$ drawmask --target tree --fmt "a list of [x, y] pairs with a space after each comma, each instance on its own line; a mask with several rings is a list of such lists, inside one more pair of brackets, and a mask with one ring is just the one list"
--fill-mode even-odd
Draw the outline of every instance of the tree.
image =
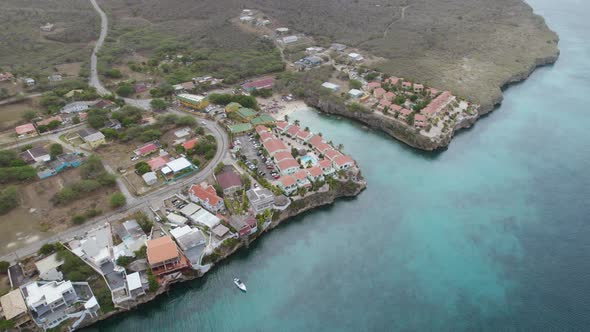
[[109, 203], [112, 208], [118, 208], [124, 206], [126, 203], [126, 199], [124, 195], [120, 192], [115, 192], [117, 193], [112, 194], [109, 199]]
[[73, 122], [74, 124], [78, 124], [80, 123], [80, 119], [79, 115], [75, 115], [73, 118]]
[[19, 203], [18, 198], [18, 194], [16, 186], [9, 186], [4, 189], [0, 191], [0, 216], [7, 213], [18, 206]]
[[99, 129], [103, 127], [104, 127], [105, 122], [108, 118], [105, 112], [101, 110], [90, 110], [88, 113], [87, 119], [88, 125], [95, 129]]
[[22, 118], [25, 120], [29, 122], [33, 120], [37, 115], [37, 112], [33, 110], [27, 110], [23, 113]]
[[148, 278], [148, 282], [149, 288], [147, 289], [151, 292], [155, 292], [160, 286], [158, 282], [151, 272], [152, 271], [148, 269], [147, 274]]
[[225, 167], [225, 164], [222, 162], [221, 162], [217, 164], [214, 170], [214, 174], [216, 175], [222, 172], [224, 167]]
[[135, 90], [134, 89], [129, 83], [120, 83], [115, 92], [119, 95], [123, 97], [127, 97], [134, 93]]
[[42, 255], [47, 255], [51, 254], [55, 252], [57, 248], [55, 243], [45, 243], [38, 251], [38, 253]]
[[151, 171], [151, 166], [150, 168], [149, 164], [144, 161], [142, 161], [135, 164], [135, 168], [138, 174], [141, 175]]
[[241, 174], [240, 176], [244, 189], [246, 190], [250, 189], [251, 185], [251, 178], [246, 174]]
[[86, 217], [82, 215], [76, 215], [72, 217], [72, 223], [76, 225], [80, 225], [84, 223], [86, 221]]
[[356, 80], [350, 80], [349, 83], [349, 87], [352, 89], [360, 89], [362, 87], [362, 83], [360, 81]]
[[10, 265], [10, 263], [6, 261], [0, 261], [0, 273], [7, 273], [8, 269]]
[[47, 124], [48, 129], [50, 130], [54, 130], [58, 128], [60, 126], [61, 122], [57, 120], [53, 120]]
[[155, 110], [164, 110], [167, 108], [167, 104], [164, 100], [156, 98], [154, 99], [152, 99], [150, 103], [151, 108]]
[[127, 267], [130, 263], [134, 261], [134, 257], [128, 256], [121, 256], [117, 258], [116, 263], [118, 266]]
[[105, 72], [105, 76], [111, 78], [120, 78], [122, 77], [122, 73], [117, 69], [110, 69]]
[[62, 145], [58, 143], [52, 143], [49, 149], [49, 153], [52, 160], [55, 160], [57, 156], [63, 154], [64, 150]]

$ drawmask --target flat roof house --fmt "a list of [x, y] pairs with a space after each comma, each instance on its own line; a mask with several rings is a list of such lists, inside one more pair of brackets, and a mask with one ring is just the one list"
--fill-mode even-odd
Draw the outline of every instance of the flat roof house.
[[242, 189], [242, 184], [241, 177], [232, 170], [231, 169], [227, 169], [216, 175], [216, 179], [218, 183], [223, 190], [224, 195], [230, 195], [241, 189]]
[[211, 231], [214, 234], [217, 239], [221, 239], [225, 237], [229, 232], [229, 228], [221, 224], [218, 224], [218, 225], [212, 228]]
[[39, 273], [39, 278], [46, 281], [59, 281], [63, 280], [63, 273], [57, 270], [59, 266], [63, 265], [64, 261], [57, 259], [57, 253], [48, 256], [34, 263]]
[[253, 188], [247, 191], [246, 194], [250, 202], [250, 206], [255, 214], [260, 214], [267, 210], [272, 208], [274, 203], [274, 196], [271, 191], [265, 188], [258, 187], [260, 188]]
[[340, 86], [336, 84], [329, 82], [324, 82], [321, 86], [332, 91], [333, 92], [337, 92], [340, 88]]
[[[71, 281], [52, 281], [46, 283], [38, 282], [34, 282], [22, 287], [21, 288], [26, 303], [36, 324], [43, 329], [49, 329], [57, 326], [63, 321], [69, 318], [68, 314], [72, 313], [68, 311], [77, 302], [83, 301], [82, 297], [77, 294], [74, 285]], [[87, 289], [91, 296], [86, 303], [96, 302], [88, 283], [77, 282], [76, 285], [80, 285]], [[98, 303], [95, 303], [93, 307], [99, 308]]]
[[151, 186], [157, 183], [158, 180], [157, 175], [155, 172], [151, 171], [151, 172], [144, 173], [142, 176], [143, 181], [147, 184], [145, 185]]
[[356, 89], [350, 89], [348, 93], [351, 98], [357, 99], [363, 96], [364, 93], [360, 90]]
[[244, 216], [234, 216], [236, 215], [229, 217], [229, 224], [237, 231], [239, 236], [241, 237], [246, 236], [250, 236], [248, 235], [252, 234], [252, 230], [249, 224], [245, 221], [246, 217]]
[[66, 105], [62, 108], [60, 112], [63, 113], [69, 114], [73, 113], [77, 113], [88, 110], [89, 108], [88, 102], [80, 101], [76, 102], [73, 102]]
[[191, 201], [201, 204], [204, 208], [210, 211], [215, 212], [221, 211], [225, 209], [223, 199], [217, 196], [215, 189], [212, 185], [205, 186], [199, 185], [192, 185], [188, 191]]
[[190, 263], [192, 267], [198, 266], [200, 262], [200, 258], [205, 246], [205, 240], [202, 234], [198, 229], [187, 226], [183, 226], [171, 230], [170, 233], [176, 241], [187, 258], [189, 259]]
[[87, 128], [78, 131], [78, 134], [83, 141], [91, 148], [94, 149], [99, 146], [106, 143], [105, 136], [100, 132], [95, 129], [91, 128]]
[[170, 236], [165, 236], [147, 241], [146, 245], [147, 249], [147, 259], [152, 272], [156, 276], [177, 271], [188, 267], [188, 263], [179, 251], [176, 245]]
[[189, 161], [184, 157], [180, 157], [169, 162], [163, 167], [161, 169], [162, 174], [168, 178], [173, 180], [178, 178], [182, 175], [187, 174], [191, 171], [195, 170], [197, 168]]

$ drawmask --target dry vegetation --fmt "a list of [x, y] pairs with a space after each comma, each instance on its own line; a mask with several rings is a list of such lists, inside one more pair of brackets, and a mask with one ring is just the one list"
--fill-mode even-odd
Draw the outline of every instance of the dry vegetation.
[[[90, 53], [92, 42], [97, 38], [99, 29], [99, 19], [89, 1], [69, 0], [2, 0], [0, 4], [0, 62], [0, 68], [17, 72], [27, 73], [43, 71], [45, 73], [53, 71], [52, 66], [71, 62], [87, 61]], [[40, 26], [48, 22], [55, 24], [54, 31], [47, 33], [40, 31]]]
[[[117, 20], [119, 29], [127, 29], [131, 26], [142, 26], [156, 33], [179, 36], [196, 46], [247, 47], [252, 37], [231, 26], [230, 20], [236, 17], [242, 8], [259, 9], [276, 23], [311, 35], [324, 37], [369, 51], [388, 60], [379, 66], [381, 70], [435, 86], [453, 90], [458, 94], [471, 97], [487, 106], [499, 100], [501, 85], [513, 75], [527, 71], [536, 60], [557, 54], [556, 35], [547, 28], [542, 18], [533, 14], [531, 8], [521, 0], [474, 0], [470, 1], [450, 0], [358, 0], [354, 1], [334, 0], [319, 1], [311, 0], [286, 1], [268, 0], [237, 1], [233, 0], [205, 1], [181, 0], [168, 1], [154, 0], [101, 0]], [[144, 37], [138, 35], [131, 38], [139, 41]]]

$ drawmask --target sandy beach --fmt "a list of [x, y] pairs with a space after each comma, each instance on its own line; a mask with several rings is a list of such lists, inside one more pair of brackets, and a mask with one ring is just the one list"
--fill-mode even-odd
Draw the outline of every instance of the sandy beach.
[[258, 102], [263, 113], [266, 113], [278, 120], [284, 120], [286, 115], [288, 116], [294, 112], [305, 109], [310, 108], [301, 100], [294, 100], [288, 101], [283, 99], [281, 95], [274, 94], [271, 98], [257, 98]]

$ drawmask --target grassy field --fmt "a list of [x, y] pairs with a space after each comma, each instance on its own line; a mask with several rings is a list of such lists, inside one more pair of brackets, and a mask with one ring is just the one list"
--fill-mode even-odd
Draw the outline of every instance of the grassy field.
[[[45, 75], [54, 71], [53, 66], [68, 63], [88, 61], [93, 41], [98, 38], [99, 26], [99, 19], [89, 1], [69, 0], [2, 0], [0, 4], [0, 39], [2, 46], [0, 50], [0, 68], [34, 77], [36, 73]], [[49, 22], [55, 24], [55, 29], [51, 32], [40, 32], [40, 26]]]

